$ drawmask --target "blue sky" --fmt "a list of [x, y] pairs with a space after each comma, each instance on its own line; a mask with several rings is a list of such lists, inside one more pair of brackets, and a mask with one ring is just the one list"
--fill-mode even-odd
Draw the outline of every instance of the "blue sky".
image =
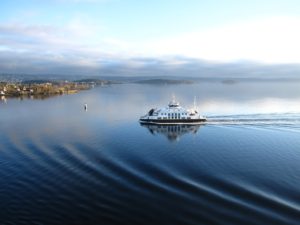
[[153, 0], [149, 1], [127, 0], [12, 0], [0, 2], [0, 71], [12, 71], [26, 66], [26, 71], [30, 71], [30, 65], [36, 72], [50, 65], [75, 67], [79, 66], [99, 68], [109, 65], [126, 65], [133, 68], [140, 68], [157, 59], [164, 64], [172, 66], [181, 66], [187, 64], [191, 60], [228, 63], [243, 61], [248, 61], [269, 64], [300, 64], [300, 2], [295, 0], [255, 0], [249, 1], [227, 0], [212, 0], [208, 1], [194, 0]]

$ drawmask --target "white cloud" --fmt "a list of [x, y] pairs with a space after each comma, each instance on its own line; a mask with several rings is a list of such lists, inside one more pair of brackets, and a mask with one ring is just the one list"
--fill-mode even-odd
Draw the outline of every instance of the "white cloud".
[[[95, 56], [100, 54], [117, 55], [121, 58], [143, 57], [179, 56], [190, 57], [205, 60], [219, 61], [224, 62], [240, 60], [245, 60], [256, 61], [266, 63], [300, 63], [300, 17], [277, 17], [247, 22], [242, 22], [222, 27], [201, 31], [197, 31], [166, 38], [154, 40], [142, 40], [139, 42], [129, 42], [119, 38], [109, 37], [105, 34], [105, 27], [80, 15], [70, 21], [63, 27], [29, 25], [17, 23], [12, 24], [0, 25], [0, 47], [18, 50], [38, 51], [42, 49], [47, 52], [57, 53], [68, 52], [85, 55]], [[185, 63], [177, 60], [168, 63], [180, 65]]]
[[[4, 60], [5, 56], [10, 57], [4, 62], [10, 65], [9, 60], [16, 60], [12, 63], [15, 68], [19, 62], [25, 61], [29, 66], [30, 62], [35, 65], [37, 61], [55, 63], [60, 64], [81, 66], [99, 69], [104, 65], [122, 65], [132, 69], [149, 68], [172, 69], [189, 68], [189, 73], [198, 74], [200, 66], [206, 74], [210, 71], [200, 60], [227, 62], [239, 60], [248, 60], [269, 63], [300, 63], [300, 17], [278, 17], [246, 22], [242, 22], [226, 26], [203, 31], [197, 31], [172, 37], [153, 40], [142, 40], [138, 42], [131, 42], [117, 38], [106, 36], [105, 28], [101, 23], [90, 20], [88, 16], [78, 15], [63, 26], [31, 25], [20, 23], [0, 24], [0, 55]], [[230, 70], [226, 72], [230, 74], [248, 70], [249, 73], [249, 68], [239, 68], [235, 67], [238, 71]], [[292, 70], [280, 72], [282, 73], [294, 73]], [[224, 72], [224, 68], [217, 70]], [[3, 60], [0, 65], [4, 66]], [[256, 73], [263, 72], [255, 70]]]
[[258, 61], [268, 63], [300, 63], [300, 17], [275, 17], [266, 19], [247, 22], [243, 22], [218, 28], [198, 32], [194, 32], [181, 35], [153, 41], [146, 43], [141, 43], [146, 51], [148, 53], [156, 55], [181, 55], [209, 60], [223, 61], [246, 60]]
[[52, 52], [54, 54], [69, 53], [78, 54], [79, 57], [88, 55], [92, 56], [97, 53], [108, 54], [114, 53], [119, 49], [122, 42], [120, 41], [107, 39], [101, 38], [101, 27], [95, 24], [80, 20], [71, 20], [65, 27], [61, 27], [42, 25], [29, 25], [20, 23], [6, 24], [0, 24], [0, 30], [1, 34], [0, 39], [0, 47], [3, 49], [9, 49], [17, 52], [21, 50], [36, 53], [36, 54]]

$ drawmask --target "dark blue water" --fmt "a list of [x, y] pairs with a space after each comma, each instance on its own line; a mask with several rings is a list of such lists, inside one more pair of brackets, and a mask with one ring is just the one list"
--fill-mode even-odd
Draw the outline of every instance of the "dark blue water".
[[[25, 99], [9, 99], [0, 103], [0, 224], [180, 224], [300, 224], [300, 101], [299, 84], [258, 83], [228, 85], [208, 83], [210, 84], [162, 86], [124, 84], [97, 88], [74, 95], [55, 97], [43, 100]], [[194, 96], [197, 96], [199, 110], [208, 116], [209, 122], [203, 125], [191, 126], [141, 126], [138, 122], [138, 118], [154, 106], [164, 106], [174, 93], [183, 105], [192, 106]], [[84, 103], [88, 103], [88, 111], [83, 110]]]

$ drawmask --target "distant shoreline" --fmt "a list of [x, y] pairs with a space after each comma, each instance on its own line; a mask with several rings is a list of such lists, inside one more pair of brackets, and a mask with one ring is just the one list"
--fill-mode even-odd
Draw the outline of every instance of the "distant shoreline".
[[70, 81], [66, 81], [33, 80], [27, 80], [29, 81], [17, 82], [0, 82], [0, 96], [7, 97], [28, 97], [32, 96], [47, 97], [58, 95], [69, 94], [74, 94], [84, 90], [87, 90], [99, 85], [107, 85], [113, 83], [109, 81], [103, 80], [86, 80]]
[[241, 82], [300, 82], [300, 79], [282, 78], [271, 79], [243, 78], [203, 78], [189, 78], [181, 79], [177, 77], [169, 77], [165, 78], [159, 77], [110, 77], [113, 78], [110, 80], [94, 78], [79, 79], [71, 81], [72, 80], [59, 80], [55, 79], [51, 80], [50, 79], [44, 80], [42, 79], [26, 80], [25, 79], [21, 81], [16, 79], [11, 79], [12, 81], [5, 80], [3, 81], [0, 80], [0, 96], [3, 97], [30, 97], [30, 96], [43, 98], [53, 96], [67, 94], [73, 94], [77, 93], [81, 91], [90, 89], [96, 86], [101, 86], [115, 84], [131, 83], [145, 85], [169, 85], [192, 84], [206, 82], [215, 82], [220, 83], [226, 85], [234, 85]]

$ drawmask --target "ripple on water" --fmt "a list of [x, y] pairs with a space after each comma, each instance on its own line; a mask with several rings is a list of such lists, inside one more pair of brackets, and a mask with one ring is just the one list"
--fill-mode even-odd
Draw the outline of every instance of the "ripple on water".
[[[300, 158], [296, 150], [298, 142], [294, 136], [283, 138], [286, 132], [298, 129], [297, 118], [286, 118], [289, 116], [277, 116], [274, 120], [260, 117], [256, 120], [248, 116], [212, 117], [197, 136], [187, 134], [175, 143], [141, 132], [142, 127], [130, 126], [131, 132], [125, 129], [121, 130], [92, 130], [91, 135], [77, 140], [67, 139], [62, 142], [56, 142], [50, 137], [38, 132], [19, 135], [14, 132], [7, 132], [2, 135], [0, 145], [1, 162], [0, 177], [1, 217], [5, 224], [99, 224], [99, 222], [106, 224], [297, 224], [300, 220], [299, 191], [289, 182], [277, 185], [282, 178], [270, 174], [269, 181], [265, 176], [268, 172], [282, 174], [283, 165], [291, 165], [295, 170], [284, 170], [289, 174], [294, 174], [293, 179], [297, 177], [297, 166], [291, 157]], [[264, 159], [266, 152], [271, 155], [269, 159], [275, 164], [279, 162], [282, 167], [265, 167], [261, 177], [246, 166], [261, 166], [262, 162], [258, 160], [248, 165], [247, 160], [260, 158]], [[111, 135], [117, 131], [116, 141], [112, 141]], [[279, 150], [284, 146], [288, 148], [284, 153]], [[293, 194], [289, 196], [288, 187]], [[264, 152], [259, 152], [263, 146]]]

